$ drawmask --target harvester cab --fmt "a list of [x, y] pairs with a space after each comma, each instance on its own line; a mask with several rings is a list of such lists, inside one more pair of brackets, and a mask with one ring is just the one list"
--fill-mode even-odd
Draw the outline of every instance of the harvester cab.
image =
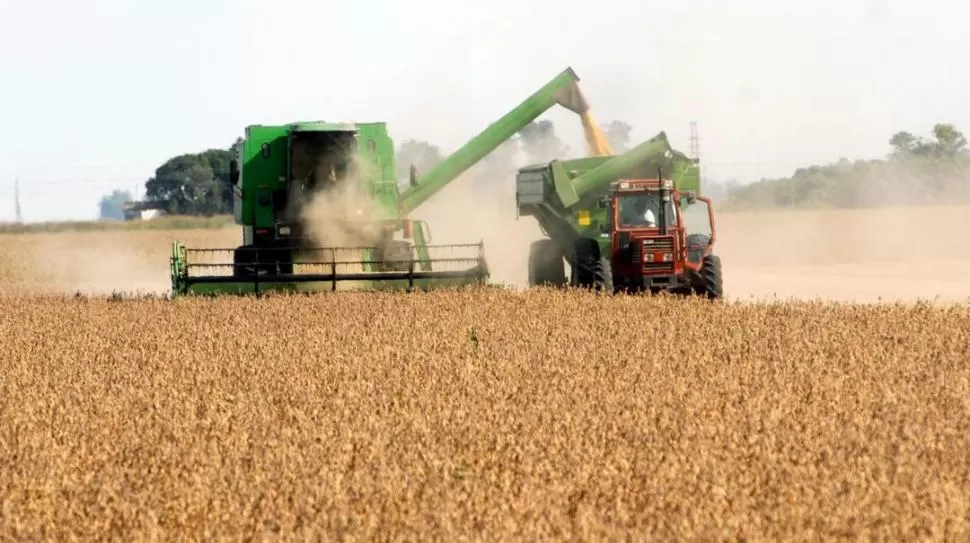
[[690, 192], [678, 192], [672, 180], [660, 177], [653, 179], [621, 179], [614, 183], [612, 193], [606, 203], [609, 220], [604, 230], [610, 238], [610, 253], [602, 269], [597, 270], [602, 282], [612, 283], [613, 290], [634, 291], [646, 289], [691, 292], [714, 298], [721, 298], [722, 288], [720, 260], [713, 252], [715, 233], [714, 211], [710, 200]]

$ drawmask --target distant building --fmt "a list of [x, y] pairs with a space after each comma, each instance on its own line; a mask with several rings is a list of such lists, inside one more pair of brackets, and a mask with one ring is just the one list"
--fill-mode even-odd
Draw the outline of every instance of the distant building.
[[126, 221], [137, 220], [148, 220], [160, 217], [164, 215], [162, 208], [164, 204], [160, 202], [138, 201], [129, 201], [124, 204], [124, 215]]

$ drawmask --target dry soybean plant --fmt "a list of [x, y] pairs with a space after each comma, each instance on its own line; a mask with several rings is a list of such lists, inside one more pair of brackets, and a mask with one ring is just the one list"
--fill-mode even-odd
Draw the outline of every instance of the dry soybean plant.
[[485, 289], [417, 294], [347, 293], [300, 297], [152, 300], [7, 296], [0, 303], [4, 357], [0, 380], [0, 530], [3, 539], [276, 537], [297, 538], [322, 534], [335, 539], [752, 539], [962, 539], [970, 522], [970, 310], [965, 306], [873, 306], [783, 302], [762, 305], [538, 290], [522, 293]]

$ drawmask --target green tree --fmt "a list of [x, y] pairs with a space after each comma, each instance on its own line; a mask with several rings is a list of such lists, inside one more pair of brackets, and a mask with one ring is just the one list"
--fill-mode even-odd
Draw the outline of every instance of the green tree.
[[125, 220], [124, 209], [124, 204], [134, 198], [129, 191], [117, 190], [117, 189], [102, 198], [99, 203], [99, 217], [102, 219], [121, 220]]
[[892, 151], [886, 160], [862, 160], [850, 161], [844, 157], [831, 164], [798, 169], [789, 178], [767, 179], [732, 190], [725, 201], [725, 209], [748, 209], [764, 207], [847, 207], [928, 204], [942, 202], [970, 201], [970, 154], [966, 137], [952, 124], [938, 123], [932, 129], [933, 139], [925, 139], [906, 131], [895, 132], [888, 141]]
[[937, 152], [942, 155], [950, 158], [955, 157], [966, 152], [967, 142], [967, 138], [951, 124], [942, 124], [936, 124], [933, 128], [933, 132], [936, 142]]
[[146, 197], [148, 201], [161, 203], [164, 211], [169, 214], [194, 215], [210, 216], [216, 214], [232, 212], [232, 194], [228, 185], [229, 165], [232, 156], [229, 150], [212, 149], [199, 153], [179, 155], [168, 160], [155, 171], [155, 175], [146, 182]]
[[894, 154], [903, 154], [915, 152], [917, 148], [924, 144], [922, 141], [911, 133], [906, 131], [899, 131], [890, 138], [889, 143], [893, 148]]

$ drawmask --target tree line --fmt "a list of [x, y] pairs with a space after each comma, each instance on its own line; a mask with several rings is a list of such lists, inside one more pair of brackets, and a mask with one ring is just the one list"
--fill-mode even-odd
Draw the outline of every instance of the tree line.
[[[228, 185], [232, 145], [224, 149], [211, 149], [198, 153], [187, 153], [170, 158], [156, 169], [153, 176], [145, 182], [145, 207], [158, 209], [169, 215], [185, 215], [208, 216], [233, 213], [232, 193]], [[476, 168], [486, 174], [505, 175], [516, 170], [516, 159], [521, 150], [530, 162], [542, 162], [567, 155], [571, 149], [556, 135], [554, 123], [546, 120], [532, 122], [522, 129], [512, 138], [488, 155]], [[410, 139], [401, 143], [395, 153], [399, 179], [407, 179], [412, 163], [421, 172], [427, 172], [445, 158], [440, 147], [425, 141]], [[104, 219], [123, 219], [125, 215], [124, 205], [133, 199], [129, 191], [116, 190], [100, 199], [100, 216]], [[631, 126], [620, 120], [602, 125], [604, 133], [615, 152], [625, 150], [630, 142]]]
[[[967, 139], [953, 124], [940, 123], [933, 126], [929, 138], [906, 131], [897, 132], [888, 139], [889, 153], [885, 158], [850, 161], [844, 157], [830, 164], [799, 168], [790, 177], [765, 179], [749, 184], [707, 182], [701, 191], [719, 199], [719, 209], [749, 209], [915, 205], [954, 202], [970, 202], [970, 154]], [[145, 199], [148, 205], [169, 214], [208, 216], [232, 213], [232, 195], [228, 184], [231, 153], [228, 148], [179, 155], [164, 162], [145, 183]], [[497, 177], [507, 178], [521, 165], [520, 157], [528, 163], [539, 163], [570, 155], [572, 150], [560, 139], [551, 120], [531, 122], [475, 166], [475, 178], [490, 181]], [[445, 158], [441, 148], [426, 141], [410, 139], [399, 144], [396, 157], [399, 179], [407, 179], [410, 165], [414, 164], [420, 173], [428, 171]], [[614, 121], [601, 126], [614, 152], [621, 152], [629, 148], [632, 126], [622, 121]], [[124, 203], [132, 199], [130, 192], [115, 191], [100, 200], [101, 218], [124, 218]]]
[[932, 127], [930, 137], [922, 137], [908, 131], [899, 131], [888, 138], [889, 152], [884, 158], [849, 161], [844, 157], [830, 164], [797, 169], [790, 177], [767, 179], [745, 185], [733, 185], [719, 208], [743, 210], [781, 208], [841, 208], [907, 205], [923, 205], [970, 202], [970, 153], [967, 146], [967, 139], [953, 124], [939, 123]]

